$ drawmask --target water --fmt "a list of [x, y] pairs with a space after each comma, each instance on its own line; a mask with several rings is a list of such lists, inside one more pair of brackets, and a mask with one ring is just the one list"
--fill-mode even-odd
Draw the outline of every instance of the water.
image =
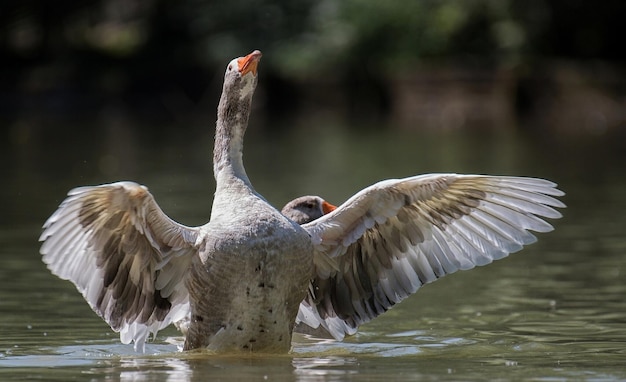
[[178, 352], [183, 338], [172, 328], [161, 331], [144, 355], [135, 353], [130, 345], [120, 344], [118, 335], [93, 313], [72, 285], [51, 275], [39, 258], [37, 238], [43, 222], [73, 186], [131, 179], [147, 185], [165, 211], [176, 220], [189, 225], [203, 224], [209, 217], [213, 188], [209, 151], [213, 132], [208, 128], [175, 125], [166, 130], [132, 129], [122, 120], [112, 120], [71, 130], [39, 123], [12, 126], [2, 146], [2, 177], [0, 225], [0, 380], [64, 380], [185, 381], [230, 379], [323, 381], [330, 380], [626, 380], [626, 197], [623, 141], [607, 137], [549, 139], [505, 130], [498, 132], [458, 132], [356, 131], [324, 120], [268, 132], [261, 127], [248, 131], [245, 157], [248, 173], [259, 191], [278, 207], [298, 195], [318, 193], [336, 205], [363, 187], [381, 179], [430, 172], [452, 172], [530, 175], [555, 179], [566, 192], [564, 218], [555, 222], [556, 231], [541, 235], [539, 242], [508, 258], [482, 268], [451, 275], [421, 289], [417, 294], [362, 328], [357, 335], [342, 342], [316, 340], [296, 335], [292, 354], [279, 356], [226, 356]]

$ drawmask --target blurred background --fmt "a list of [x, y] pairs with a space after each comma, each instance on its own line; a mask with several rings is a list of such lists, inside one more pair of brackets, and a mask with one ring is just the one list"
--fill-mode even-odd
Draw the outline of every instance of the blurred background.
[[[553, 222], [556, 229], [518, 255], [492, 265], [443, 279], [363, 329], [364, 336], [342, 343], [346, 351], [301, 345], [303, 353], [348, 354], [345, 367], [329, 363], [331, 379], [341, 367], [348, 373], [377, 372], [379, 376], [414, 375], [416, 361], [429, 380], [552, 379], [624, 380], [626, 238], [626, 52], [624, 48], [626, 1], [622, 0], [240, 0], [218, 1], [180, 0], [3, 0], [0, 4], [0, 367], [0, 380], [33, 379], [39, 369], [41, 378], [64, 380], [119, 373], [121, 380], [154, 380], [155, 365], [167, 375], [173, 366], [154, 358], [142, 366], [109, 355], [125, 354], [115, 334], [95, 316], [71, 284], [53, 277], [41, 261], [38, 239], [42, 225], [73, 186], [131, 180], [148, 186], [165, 213], [181, 223], [194, 226], [208, 222], [214, 186], [211, 161], [216, 109], [227, 62], [257, 49], [263, 52], [244, 156], [247, 172], [256, 189], [278, 208], [297, 196], [316, 193], [336, 205], [377, 180], [435, 172], [481, 173], [541, 177], [553, 180], [566, 192], [564, 218]], [[236, 363], [207, 372], [238, 373], [243, 365]], [[302, 364], [315, 373], [328, 362], [303, 360]], [[198, 381], [209, 375], [192, 363], [185, 370], [195, 370]], [[272, 372], [254, 369], [256, 378]], [[383, 357], [352, 357], [360, 353]]]
[[[258, 173], [305, 172], [324, 181], [298, 181], [277, 189], [276, 205], [299, 193], [312, 193], [310, 186], [324, 183], [333, 197], [344, 198], [354, 192], [334, 185], [356, 183], [344, 175], [355, 170], [371, 175], [357, 185], [384, 178], [433, 171], [501, 172], [592, 181], [622, 176], [626, 136], [626, 50], [623, 46], [625, 2], [621, 0], [594, 2], [575, 0], [440, 0], [436, 1], [300, 0], [166, 1], [162, 0], [8, 1], [0, 3], [0, 117], [3, 178], [14, 185], [9, 200], [32, 201], [22, 193], [39, 193], [38, 185], [49, 187], [66, 176], [55, 196], [56, 202], [69, 186], [128, 178], [142, 180], [150, 170], [162, 176], [168, 166], [188, 169], [191, 178], [208, 176], [216, 106], [220, 95], [224, 68], [230, 60], [258, 48], [264, 53], [248, 138], [247, 153], [260, 152], [246, 163]], [[6, 222], [20, 214], [15, 205], [9, 205]], [[298, 156], [308, 157], [308, 163], [285, 163]], [[363, 166], [365, 158], [388, 166]], [[271, 178], [263, 175], [254, 181], [259, 185]], [[515, 163], [530, 163], [529, 168], [515, 167]], [[545, 168], [548, 163], [559, 166], [551, 171]], [[350, 169], [341, 166], [356, 158]]]
[[606, 0], [598, 3], [578, 0], [448, 0], [440, 1], [304, 0], [167, 1], [161, 0], [7, 1], [0, 4], [0, 121], [22, 140], [31, 117], [58, 120], [103, 118], [112, 113], [120, 113], [160, 128], [180, 118], [213, 117], [225, 63], [254, 49], [262, 49], [261, 94], [255, 101], [259, 113], [274, 121], [280, 118], [309, 118], [311, 114], [322, 112], [349, 119], [351, 127], [383, 128], [390, 124], [409, 129], [453, 129], [476, 125], [489, 129], [513, 125], [568, 134], [602, 134], [624, 127], [626, 84], [624, 63], [626, 51], [623, 46], [625, 3], [619, 0]]

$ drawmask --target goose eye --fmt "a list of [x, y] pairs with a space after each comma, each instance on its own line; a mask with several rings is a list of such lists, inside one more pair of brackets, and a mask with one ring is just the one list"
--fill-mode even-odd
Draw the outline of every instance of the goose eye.
[[231, 71], [232, 69], [232, 64], [228, 66], [228, 70]]

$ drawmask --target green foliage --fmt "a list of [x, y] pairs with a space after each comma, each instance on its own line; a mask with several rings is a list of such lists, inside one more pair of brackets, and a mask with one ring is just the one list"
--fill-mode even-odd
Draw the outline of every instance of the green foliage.
[[67, 0], [33, 0], [0, 2], [0, 61], [5, 65], [0, 75], [0, 86], [22, 89], [61, 88], [68, 84], [96, 91], [125, 92], [147, 91], [168, 88], [168, 80], [199, 94], [229, 59], [259, 48], [264, 54], [264, 71], [285, 79], [314, 76], [322, 73], [340, 80], [349, 80], [349, 71], [360, 67], [365, 75], [409, 71], [419, 62], [482, 66], [486, 65], [499, 66], [531, 62], [538, 56], [624, 60], [622, 17], [626, 12], [624, 0], [606, 0], [600, 3], [569, 0], [241, 0], [218, 1], [184, 0], [93, 0], [78, 2]]
[[310, 71], [314, 67], [335, 65], [340, 62], [350, 62], [352, 56], [375, 58], [377, 66], [389, 70], [408, 67], [423, 59], [441, 59], [466, 55], [480, 55], [489, 60], [506, 61], [517, 59], [522, 53], [528, 41], [524, 27], [512, 14], [512, 0], [459, 0], [437, 1], [433, 0], [413, 1], [391, 0], [387, 1], [351, 0], [342, 1], [322, 0], [311, 10], [307, 33], [302, 33], [299, 38], [289, 43], [281, 45], [279, 51], [287, 52], [300, 59], [281, 60], [290, 71]]

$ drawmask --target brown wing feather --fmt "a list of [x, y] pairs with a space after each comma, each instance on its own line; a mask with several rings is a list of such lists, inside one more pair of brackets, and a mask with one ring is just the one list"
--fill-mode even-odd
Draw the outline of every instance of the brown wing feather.
[[44, 241], [41, 248], [43, 260], [54, 274], [73, 282], [91, 306], [115, 331], [119, 331], [123, 342], [135, 341], [136, 347], [142, 347], [149, 333], [153, 333], [184, 316], [188, 308], [188, 293], [185, 286], [184, 277], [195, 251], [194, 244], [197, 234], [196, 229], [179, 225], [167, 217], [160, 209], [146, 188], [131, 182], [120, 182], [101, 186], [75, 188], [45, 224], [40, 240]]

